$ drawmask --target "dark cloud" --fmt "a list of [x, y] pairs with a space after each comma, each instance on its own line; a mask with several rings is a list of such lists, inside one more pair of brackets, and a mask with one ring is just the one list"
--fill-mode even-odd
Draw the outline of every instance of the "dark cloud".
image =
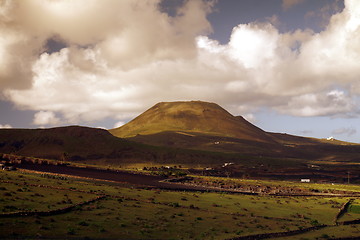
[[282, 4], [283, 10], [287, 11], [288, 10], [293, 7], [306, 1], [304, 0], [282, 0]]
[[49, 39], [48, 39], [45, 45], [46, 53], [50, 54], [55, 52], [59, 52], [62, 49], [68, 47], [68, 45], [63, 41], [59, 39], [55, 38], [51, 38]]

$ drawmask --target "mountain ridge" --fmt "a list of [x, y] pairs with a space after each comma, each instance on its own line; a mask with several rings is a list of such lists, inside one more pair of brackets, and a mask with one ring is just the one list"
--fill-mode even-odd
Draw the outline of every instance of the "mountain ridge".
[[[120, 165], [125, 162], [130, 163], [185, 163], [220, 164], [226, 162], [235, 162], [245, 164], [275, 164], [288, 165], [294, 163], [306, 167], [306, 163], [310, 161], [343, 164], [341, 163], [359, 162], [360, 144], [353, 144], [342, 142], [296, 136], [287, 134], [266, 132], [250, 123], [241, 117], [232, 115], [217, 104], [198, 101], [184, 102], [160, 103], [155, 105], [124, 126], [116, 129], [108, 130], [78, 126], [72, 126], [42, 129], [0, 129], [0, 153], [11, 153], [17, 155], [53, 159], [115, 165]], [[120, 129], [121, 136], [114, 136]]]
[[236, 153], [251, 156], [303, 159], [327, 159], [329, 155], [347, 159], [358, 159], [354, 154], [346, 154], [346, 152], [357, 152], [360, 145], [336, 141], [327, 141], [323, 139], [310, 138], [287, 134], [267, 132], [249, 122], [240, 116], [234, 116], [220, 106], [214, 103], [199, 101], [180, 101], [176, 102], [163, 102], [156, 104], [138, 116], [128, 123], [118, 128], [110, 129], [109, 132], [115, 136], [148, 145], [207, 151], [227, 153]]
[[24, 156], [30, 156], [53, 159], [81, 160], [84, 159], [96, 159], [104, 157], [121, 157], [121, 155], [117, 155], [117, 150], [125, 151], [133, 147], [127, 141], [113, 136], [105, 129], [85, 127], [81, 126], [67, 126], [63, 127], [59, 127], [42, 129], [0, 129], [0, 151], [4, 153], [12, 153]]
[[[210, 162], [215, 163], [219, 161], [236, 161], [233, 155], [222, 154], [203, 151], [191, 150], [166, 147], [160, 147], [143, 144], [116, 137], [104, 129], [79, 126], [65, 126], [59, 127], [40, 129], [0, 129], [0, 154], [13, 154], [19, 156], [75, 162], [94, 164], [105, 166], [120, 166], [123, 164], [146, 163], [190, 163], [194, 162], [206, 164]], [[241, 158], [241, 155], [236, 158]]]

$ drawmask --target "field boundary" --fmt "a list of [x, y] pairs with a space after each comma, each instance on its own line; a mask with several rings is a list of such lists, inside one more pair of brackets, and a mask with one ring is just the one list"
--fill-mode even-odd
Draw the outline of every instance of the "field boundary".
[[254, 240], [271, 238], [276, 237], [280, 237], [291, 236], [300, 234], [305, 233], [311, 231], [318, 230], [330, 226], [328, 225], [317, 225], [319, 226], [315, 226], [302, 229], [289, 231], [285, 232], [281, 232], [269, 233], [259, 234], [244, 236], [227, 239], [228, 240]]
[[29, 216], [49, 216], [61, 214], [70, 212], [78, 207], [92, 203], [100, 200], [105, 198], [107, 196], [103, 195], [102, 196], [98, 196], [95, 198], [85, 201], [66, 207], [58, 209], [46, 211], [24, 211], [8, 213], [4, 213], [0, 214], [0, 217], [10, 217]]
[[301, 193], [303, 194], [297, 193], [265, 193], [253, 191], [247, 191], [234, 189], [230, 189], [218, 187], [202, 185], [197, 184], [193, 184], [175, 183], [171, 182], [169, 184], [181, 186], [196, 187], [207, 189], [204, 191], [208, 191], [219, 192], [240, 194], [247, 195], [265, 196], [294, 197], [330, 197], [330, 198], [337, 197], [360, 197], [360, 193], [358, 192], [350, 193], [346, 194], [336, 193]]
[[[334, 219], [334, 223], [337, 225], [339, 225], [338, 221], [340, 217], [344, 215], [347, 210], [347, 209], [349, 206], [354, 200], [355, 199], [351, 199], [349, 200], [345, 203], [343, 204], [339, 210], [338, 214], [336, 215]], [[344, 225], [343, 223], [342, 225]]]

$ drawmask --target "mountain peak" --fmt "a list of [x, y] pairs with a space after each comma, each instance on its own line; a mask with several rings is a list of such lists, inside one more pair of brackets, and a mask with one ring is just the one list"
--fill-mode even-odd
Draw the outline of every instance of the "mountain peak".
[[109, 131], [114, 135], [125, 138], [133, 137], [137, 135], [148, 135], [163, 132], [181, 132], [205, 134], [217, 136], [232, 137], [254, 141], [268, 142], [272, 142], [272, 138], [264, 131], [248, 122], [243, 117], [236, 117], [215, 103], [199, 101], [180, 101], [178, 102], [162, 102], [158, 103], [140, 115], [130, 122], [121, 127]]

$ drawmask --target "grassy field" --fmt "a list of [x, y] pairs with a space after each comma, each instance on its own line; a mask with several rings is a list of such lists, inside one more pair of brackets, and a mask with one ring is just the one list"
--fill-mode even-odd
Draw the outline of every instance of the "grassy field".
[[304, 240], [323, 239], [344, 238], [351, 238], [355, 239], [360, 236], [360, 225], [348, 225], [346, 226], [335, 226], [327, 227], [323, 229], [293, 236], [289, 237], [273, 238], [275, 240]]
[[360, 192], [360, 185], [346, 184], [322, 183], [303, 183], [291, 181], [267, 180], [244, 179], [230, 178], [217, 177], [207, 176], [201, 176], [195, 175], [197, 176], [191, 176], [200, 181], [207, 182], [220, 182], [226, 185], [238, 184], [243, 185], [251, 185], [266, 186], [281, 187], [294, 188], [315, 189], [320, 191], [333, 190], [341, 191], [356, 192]]
[[347, 212], [342, 216], [340, 220], [343, 221], [350, 221], [358, 219], [360, 219], [360, 199], [355, 199], [350, 205], [347, 209]]
[[[334, 225], [334, 218], [342, 204], [347, 202], [350, 198], [290, 197], [262, 196], [251, 196], [236, 194], [188, 192], [175, 192], [171, 191], [138, 189], [133, 186], [102, 182], [58, 176], [23, 172], [0, 171], [0, 238], [41, 238], [114, 239], [225, 239], [261, 233], [280, 232], [301, 229], [321, 224]], [[337, 236], [355, 236], [358, 225], [351, 226], [334, 226], [285, 239], [312, 239], [316, 237]], [[79, 206], [66, 213], [54, 214], [47, 216], [4, 216], [4, 214], [19, 212], [45, 212], [68, 207], [91, 200], [98, 196], [107, 196], [100, 200]], [[359, 201], [355, 200], [352, 204], [353, 208], [339, 220], [360, 218], [358, 211]], [[281, 182], [270, 182], [274, 184], [284, 184]], [[313, 187], [325, 187], [318, 184]], [[348, 189], [359, 189], [354, 186]]]

